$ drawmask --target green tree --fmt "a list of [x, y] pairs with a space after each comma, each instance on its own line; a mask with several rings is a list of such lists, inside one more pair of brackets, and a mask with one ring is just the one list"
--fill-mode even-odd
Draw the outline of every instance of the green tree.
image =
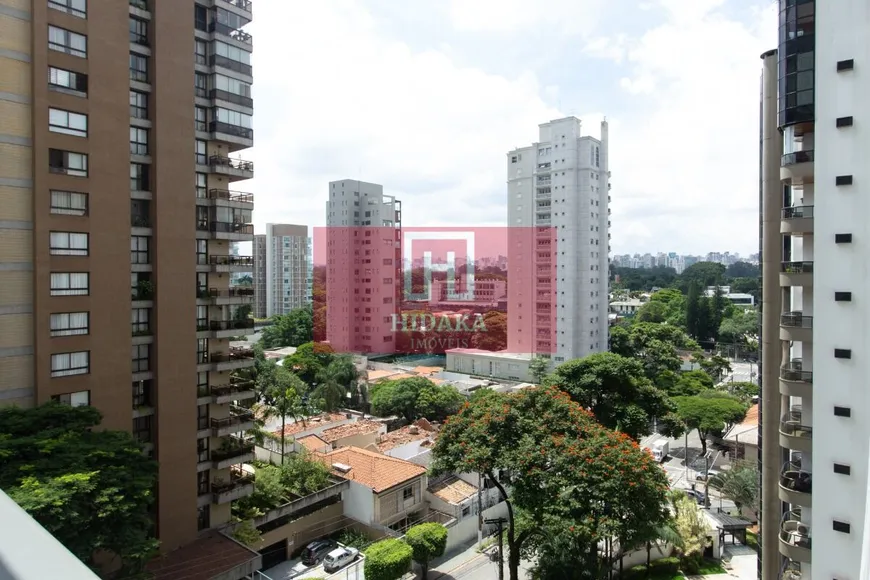
[[[477, 472], [486, 476], [499, 491], [508, 509], [507, 539], [509, 580], [517, 580], [521, 550], [546, 554], [548, 540], [569, 532], [577, 547], [575, 563], [593, 562], [597, 568], [598, 540], [609, 537], [623, 538], [628, 544], [642, 529], [667, 521], [665, 498], [667, 479], [662, 469], [626, 435], [601, 427], [591, 413], [552, 385], [510, 394], [494, 393], [467, 404], [455, 415], [447, 419], [433, 449], [432, 476], [450, 472]], [[507, 494], [505, 483], [510, 484], [511, 496]]]
[[364, 575], [367, 580], [397, 580], [406, 574], [410, 567], [413, 555], [412, 547], [399, 539], [385, 539], [373, 544], [365, 551], [364, 570]]
[[624, 432], [636, 440], [650, 432], [650, 425], [654, 417], [663, 417], [673, 410], [666, 394], [655, 386], [645, 375], [644, 369], [640, 362], [611, 353], [605, 352], [566, 362], [555, 369], [545, 382], [559, 387], [571, 395], [572, 399], [585, 408], [589, 409], [604, 426]]
[[[744, 419], [747, 409], [745, 405], [737, 399], [727, 394], [715, 391], [710, 391], [694, 396], [674, 397], [673, 401], [677, 407], [675, 414], [685, 429], [697, 431], [702, 444], [702, 453], [706, 454], [708, 436], [712, 433], [722, 431]], [[672, 433], [679, 432], [679, 428], [669, 431]]]
[[723, 319], [719, 328], [719, 341], [726, 343], [731, 343], [746, 344], [748, 339], [758, 335], [759, 331], [759, 320], [758, 311], [751, 309], [742, 310], [737, 309], [732, 317]]
[[718, 341], [719, 328], [725, 316], [726, 309], [731, 306], [721, 289], [717, 287], [712, 297], [707, 300], [710, 313], [708, 322], [709, 326], [706, 332], [707, 337]]
[[672, 397], [685, 396], [694, 396], [713, 388], [713, 381], [708, 374], [700, 370], [694, 370], [685, 372], [679, 375], [676, 381], [666, 389], [667, 394]]
[[529, 364], [529, 373], [533, 378], [537, 384], [540, 384], [549, 371], [550, 367], [550, 358], [539, 356], [534, 356]]
[[244, 275], [239, 277], [238, 282], [239, 285], [244, 286], [252, 286], [253, 284], [253, 279], [251, 275], [246, 274]]
[[683, 364], [677, 350], [697, 350], [698, 346], [681, 328], [668, 324], [658, 324], [643, 322], [639, 322], [627, 327], [618, 326], [611, 329], [610, 351], [623, 357], [637, 359], [643, 365], [646, 376], [651, 380], [656, 381], [661, 374], [667, 371], [678, 371]]
[[760, 388], [756, 383], [739, 381], [737, 382], [729, 382], [724, 385], [730, 394], [736, 397], [745, 404], [751, 403], [752, 399], [760, 395]]
[[98, 430], [102, 417], [98, 410], [90, 406], [74, 407], [51, 403], [27, 409], [12, 407], [0, 409], [0, 487], [70, 551], [94, 570], [98, 569], [94, 554], [104, 549], [121, 560], [123, 574], [137, 574], [157, 548], [150, 511], [157, 481], [157, 463], [144, 455], [142, 447], [128, 432]]
[[313, 312], [311, 307], [307, 306], [291, 310], [288, 314], [273, 316], [271, 325], [264, 328], [261, 340], [262, 346], [267, 349], [274, 348], [297, 347], [313, 340]]
[[669, 310], [667, 305], [660, 301], [650, 301], [639, 308], [634, 319], [640, 322], [659, 323], [663, 323], [667, 321], [669, 314]]
[[674, 526], [681, 539], [678, 550], [685, 565], [691, 561], [700, 559], [707, 544], [707, 536], [709, 528], [696, 502], [680, 490], [673, 490], [671, 496], [674, 512]]
[[348, 391], [357, 377], [357, 371], [352, 358], [348, 355], [341, 355], [335, 357], [328, 365], [320, 370], [316, 376], [317, 385], [311, 394], [312, 398], [321, 402], [320, 406], [324, 411], [331, 412], [340, 407], [347, 396]]
[[281, 429], [279, 439], [281, 447], [282, 464], [284, 463], [286, 439], [285, 433], [286, 421], [288, 417], [304, 422], [304, 407], [301, 394], [305, 390], [305, 386], [301, 379], [282, 366], [276, 365], [274, 372], [269, 375], [270, 383], [265, 390], [271, 403], [261, 407], [263, 411], [263, 419], [281, 418]]
[[252, 312], [252, 306], [248, 304], [238, 306], [233, 313], [233, 320], [238, 321], [243, 321], [248, 320]]
[[413, 550], [413, 560], [420, 565], [422, 570], [421, 577], [424, 580], [428, 578], [428, 569], [430, 561], [443, 555], [447, 544], [447, 530], [441, 523], [424, 523], [412, 527], [407, 531], [404, 540]]
[[725, 274], [729, 279], [734, 278], [752, 278], [756, 279], [760, 277], [760, 271], [758, 266], [745, 262], [739, 261], [728, 266], [725, 271]]
[[686, 302], [686, 328], [689, 335], [696, 340], [703, 340], [705, 317], [703, 313], [705, 305], [702, 300], [700, 286], [697, 282], [693, 281], [688, 286], [688, 292]]
[[735, 278], [729, 281], [732, 293], [743, 293], [752, 295], [755, 299], [756, 305], [760, 299], [760, 292], [759, 279], [756, 277], [743, 277], [739, 278]]
[[760, 496], [759, 473], [756, 462], [740, 461], [733, 464], [731, 468], [715, 478], [710, 482], [711, 486], [718, 488], [723, 496], [732, 500], [740, 511], [746, 508], [752, 511], [756, 517], [758, 513]]
[[331, 362], [335, 357], [334, 351], [327, 345], [320, 343], [308, 342], [299, 346], [294, 354], [287, 356], [282, 364], [287, 368], [299, 376], [306, 384], [311, 385], [315, 383], [317, 374]]
[[399, 415], [410, 421], [423, 417], [432, 420], [442, 420], [456, 412], [465, 400], [453, 385], [436, 385], [426, 377], [410, 377], [404, 379], [380, 382], [373, 386], [371, 390], [371, 402], [373, 413], [382, 416]]
[[704, 289], [709, 286], [720, 285], [724, 279], [725, 275], [725, 266], [721, 264], [713, 262], [698, 262], [688, 267], [680, 274], [677, 286], [681, 291], [686, 291], [691, 284], [695, 284]]
[[729, 360], [716, 353], [708, 358], [703, 358], [699, 359], [699, 363], [703, 371], [707, 373], [714, 381], [720, 381], [725, 373], [729, 373], [733, 371]]

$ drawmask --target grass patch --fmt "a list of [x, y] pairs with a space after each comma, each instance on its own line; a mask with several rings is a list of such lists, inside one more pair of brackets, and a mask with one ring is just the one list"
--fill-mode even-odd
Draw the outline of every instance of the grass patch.
[[726, 570], [717, 562], [708, 560], [704, 560], [701, 564], [698, 571], [697, 575], [725, 574]]
[[760, 553], [760, 551], [757, 534], [755, 532], [747, 531], [746, 534], [746, 544], [758, 553]]

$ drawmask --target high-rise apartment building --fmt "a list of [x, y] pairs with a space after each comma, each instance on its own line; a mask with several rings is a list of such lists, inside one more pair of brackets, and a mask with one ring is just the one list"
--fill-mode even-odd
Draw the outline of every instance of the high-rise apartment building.
[[241, 30], [252, 18], [249, 0], [33, 0], [0, 0], [0, 383], [0, 404], [34, 405], [54, 399], [74, 405], [91, 405], [103, 412], [105, 428], [131, 431], [160, 462], [155, 527], [165, 551], [196, 539], [200, 531], [229, 522], [231, 501], [251, 492], [252, 486], [231, 468], [247, 458], [226, 438], [251, 426], [251, 416], [230, 406], [229, 402], [248, 396], [230, 376], [230, 371], [254, 364], [249, 354], [231, 352], [228, 338], [240, 333], [232, 311], [253, 298], [230, 289], [230, 242], [252, 240], [252, 198], [232, 190], [235, 182], [253, 177], [253, 163], [239, 159], [237, 152], [253, 145], [251, 37]]
[[507, 153], [508, 193], [508, 227], [529, 230], [529, 235], [511, 236], [508, 260], [508, 275], [512, 288], [508, 300], [508, 348], [509, 352], [551, 354], [553, 361], [558, 363], [608, 349], [609, 203], [608, 128], [607, 121], [601, 122], [601, 140], [581, 135], [581, 121], [573, 116], [539, 125], [539, 143]]
[[394, 316], [399, 314], [402, 284], [401, 223], [401, 202], [392, 196], [384, 195], [382, 185], [352, 180], [342, 180], [329, 183], [329, 197], [326, 203], [326, 218], [325, 239], [327, 320], [326, 325], [326, 337], [335, 351], [362, 353], [394, 353]]
[[307, 226], [286, 224], [266, 224], [266, 234], [254, 236], [254, 278], [256, 282], [256, 297], [254, 311], [257, 318], [262, 318], [285, 314], [291, 310], [311, 305], [310, 281], [311, 245]]
[[815, 2], [811, 0], [779, 0], [779, 47], [763, 55], [761, 118], [761, 212], [762, 330], [760, 375], [762, 380], [760, 453], [762, 464], [761, 563], [759, 576], [764, 579], [794, 579], [866, 578], [870, 570], [868, 458], [870, 454], [870, 424], [865, 415], [870, 409], [867, 386], [870, 309], [864, 307], [862, 288], [867, 284], [867, 220], [870, 198], [862, 193], [870, 178], [870, 136], [862, 123], [864, 112], [870, 113], [870, 75], [864, 68], [870, 55], [870, 39], [865, 32], [870, 10], [867, 1]]

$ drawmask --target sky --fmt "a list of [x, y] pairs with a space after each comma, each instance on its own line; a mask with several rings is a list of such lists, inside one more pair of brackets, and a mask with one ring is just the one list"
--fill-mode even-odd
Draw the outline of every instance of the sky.
[[506, 225], [506, 152], [536, 142], [540, 123], [571, 115], [581, 118], [583, 133], [598, 137], [602, 118], [609, 120], [613, 254], [671, 251], [687, 255], [730, 250], [746, 255], [757, 251], [760, 54], [776, 45], [776, 17], [774, 0], [419, 0], [318, 0], [314, 2], [254, 0], [254, 21], [245, 29], [254, 35], [255, 147], [239, 155], [255, 162], [255, 179], [234, 186], [255, 194], [254, 223], [259, 234], [267, 222], [324, 226], [328, 181], [348, 178], [378, 183], [402, 200], [404, 226]]

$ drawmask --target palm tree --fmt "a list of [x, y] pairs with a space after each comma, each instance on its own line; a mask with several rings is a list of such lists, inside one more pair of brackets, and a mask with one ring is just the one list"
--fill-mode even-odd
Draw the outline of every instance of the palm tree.
[[[654, 527], [652, 531], [651, 537], [647, 538], [646, 543], [646, 549], [647, 553], [646, 566], [647, 577], [649, 576], [651, 563], [651, 555], [653, 542], [662, 542], [678, 547], [682, 547], [682, 538], [675, 527], [673, 521], [669, 521]], [[660, 554], [664, 555], [661, 545], [657, 545], [656, 547]]]
[[350, 356], [340, 356], [333, 359], [328, 365], [317, 373], [316, 378], [318, 385], [312, 392], [312, 396], [316, 399], [322, 400], [324, 410], [329, 412], [338, 408], [342, 400], [346, 397], [347, 391], [351, 384], [357, 377], [357, 370]]
[[[270, 384], [265, 385], [266, 397], [270, 402], [262, 404], [260, 411], [264, 422], [274, 418], [281, 418], [281, 434], [278, 438], [281, 445], [281, 463], [284, 463], [286, 441], [285, 432], [287, 416], [302, 421], [304, 428], [305, 424], [302, 401], [300, 394], [305, 386], [302, 380], [297, 376], [281, 366], [276, 366], [274, 372], [269, 375]], [[261, 433], [259, 435], [264, 438], [275, 439], [271, 434]], [[253, 433], [256, 440], [259, 434]]]

